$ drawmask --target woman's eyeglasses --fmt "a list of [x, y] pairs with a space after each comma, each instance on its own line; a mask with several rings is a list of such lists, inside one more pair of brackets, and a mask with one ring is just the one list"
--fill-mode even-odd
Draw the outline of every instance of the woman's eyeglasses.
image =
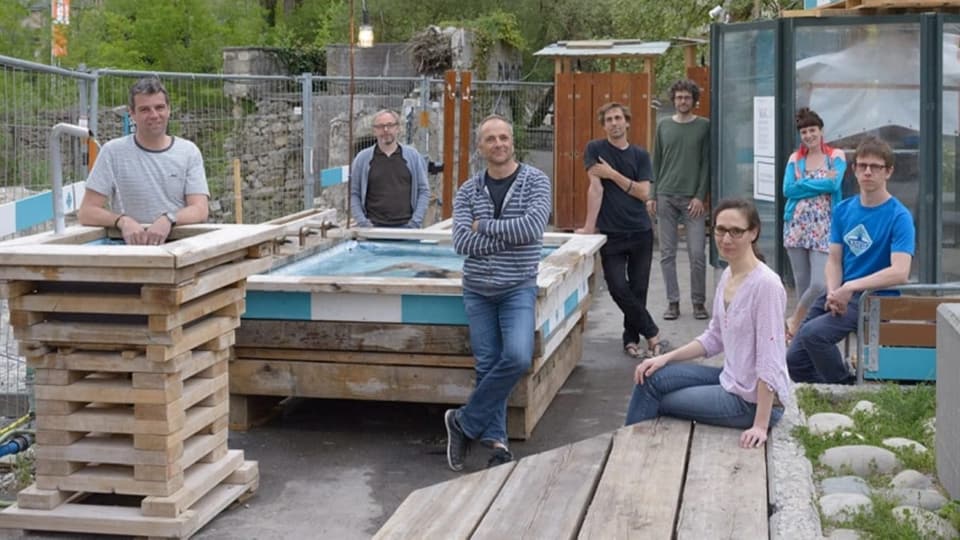
[[729, 234], [733, 239], [741, 239], [748, 229], [746, 229], [735, 227], [729, 228], [721, 226], [716, 226], [713, 230], [714, 234], [717, 238], [722, 239], [725, 235]]

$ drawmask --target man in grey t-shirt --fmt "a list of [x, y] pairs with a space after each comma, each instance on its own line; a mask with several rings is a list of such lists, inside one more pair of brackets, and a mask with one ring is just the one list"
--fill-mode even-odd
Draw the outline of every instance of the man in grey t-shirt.
[[[174, 225], [205, 222], [207, 218], [209, 193], [201, 154], [196, 145], [185, 139], [167, 135], [167, 127], [170, 114], [168, 94], [158, 78], [145, 78], [136, 82], [130, 89], [129, 114], [136, 126], [135, 134], [112, 140], [104, 145], [87, 179], [85, 194], [77, 215], [82, 225], [120, 228], [126, 244], [157, 245], [165, 241]], [[105, 207], [109, 199], [110, 209]]]

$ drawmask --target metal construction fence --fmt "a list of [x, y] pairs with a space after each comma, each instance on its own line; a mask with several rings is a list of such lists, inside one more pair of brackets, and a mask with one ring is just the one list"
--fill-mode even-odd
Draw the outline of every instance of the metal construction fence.
[[[221, 74], [161, 73], [102, 69], [68, 70], [0, 55], [0, 240], [51, 228], [50, 132], [58, 122], [87, 126], [100, 144], [133, 131], [128, 112], [128, 89], [137, 77], [159, 76], [169, 92], [171, 104], [170, 134], [194, 141], [203, 153], [211, 197], [211, 221], [235, 222], [242, 207], [243, 223], [259, 223], [315, 206], [334, 207], [344, 216], [347, 195], [342, 174], [356, 152], [374, 143], [371, 120], [377, 111], [387, 108], [400, 112], [402, 123], [401, 141], [414, 146], [431, 162], [442, 163], [444, 80], [428, 78], [357, 78], [314, 76], [264, 76]], [[513, 119], [518, 156], [552, 172], [553, 132], [551, 124], [553, 84], [479, 81], [471, 85], [471, 133], [482, 118], [494, 112]], [[13, 394], [17, 405], [0, 411], [4, 415], [23, 413], [26, 372], [5, 316], [0, 323], [0, 396]], [[61, 141], [63, 185], [79, 187], [64, 190], [67, 210], [76, 208], [87, 173], [92, 148], [79, 138]], [[427, 220], [439, 219], [440, 184], [435, 175], [432, 181], [434, 207]], [[337, 168], [337, 180], [327, 183], [324, 173]], [[353, 139], [349, 138], [349, 112], [353, 111]], [[477, 166], [471, 151], [471, 166]]]
[[[133, 131], [127, 108], [129, 86], [139, 77], [157, 75], [163, 80], [171, 99], [170, 133], [194, 141], [203, 153], [211, 194], [212, 220], [223, 222], [236, 221], [236, 203], [241, 200], [245, 223], [261, 222], [310, 207], [321, 190], [320, 171], [347, 165], [356, 151], [372, 143], [372, 115], [385, 107], [399, 111], [404, 122], [403, 141], [413, 145], [432, 161], [442, 162], [443, 80], [426, 78], [356, 78], [311, 76], [263, 76], [220, 74], [158, 73], [104, 69], [73, 71], [0, 56], [0, 205], [50, 189], [48, 142], [51, 127], [60, 121], [88, 126], [101, 143]], [[472, 87], [472, 127], [492, 111], [511, 118], [517, 126], [517, 153], [524, 158], [535, 152], [552, 152], [552, 83], [478, 82]], [[64, 185], [85, 180], [89, 155], [84, 142], [76, 139], [62, 143]], [[354, 133], [352, 148], [347, 136], [351, 97]], [[0, 240], [7, 235], [0, 227]]]

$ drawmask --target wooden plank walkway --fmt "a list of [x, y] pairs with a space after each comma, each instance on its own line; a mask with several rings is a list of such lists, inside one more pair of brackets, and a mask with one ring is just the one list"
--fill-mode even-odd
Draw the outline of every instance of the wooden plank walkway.
[[740, 430], [713, 427], [663, 417], [527, 457], [517, 461], [412, 492], [376, 535], [375, 539], [462, 539], [541, 538], [618, 539], [622, 538], [735, 539], [768, 537], [766, 449], [739, 449]]

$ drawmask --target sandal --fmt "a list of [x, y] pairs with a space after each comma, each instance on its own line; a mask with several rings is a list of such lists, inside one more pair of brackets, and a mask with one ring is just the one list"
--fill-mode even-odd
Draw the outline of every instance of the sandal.
[[672, 344], [666, 339], [660, 339], [653, 346], [648, 349], [649, 356], [652, 357], [659, 356], [673, 350]]
[[641, 349], [638, 343], [631, 343], [624, 344], [624, 353], [628, 356], [635, 359], [643, 359], [645, 355], [645, 351]]

